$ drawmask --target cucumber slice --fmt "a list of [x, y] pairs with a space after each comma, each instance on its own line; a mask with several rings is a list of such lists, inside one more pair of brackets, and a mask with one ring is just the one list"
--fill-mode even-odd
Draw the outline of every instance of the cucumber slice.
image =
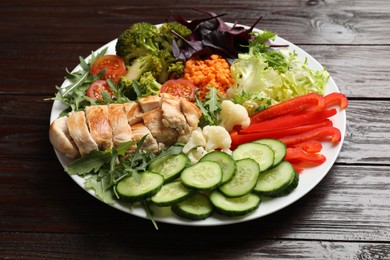
[[144, 172], [139, 174], [140, 178], [140, 183], [138, 183], [134, 177], [130, 176], [123, 179], [114, 187], [116, 192], [120, 198], [133, 202], [140, 201], [153, 195], [157, 193], [161, 188], [165, 179], [160, 175], [156, 173], [148, 172]]
[[181, 174], [181, 180], [184, 186], [191, 189], [202, 190], [210, 190], [216, 188], [220, 183], [222, 179], [222, 170], [218, 163], [210, 161], [205, 161], [203, 162], [199, 162], [183, 170]]
[[227, 216], [243, 216], [248, 214], [254, 211], [260, 206], [261, 200], [259, 196], [253, 193], [249, 193], [241, 197], [233, 198], [228, 198], [218, 191], [215, 190], [211, 193], [210, 198], [211, 203], [214, 205], [215, 209], [219, 214]]
[[172, 206], [172, 205], [180, 202], [186, 199], [190, 196], [192, 195], [192, 191], [191, 191], [185, 187], [184, 187], [180, 181], [176, 181], [163, 185], [162, 187], [158, 193], [151, 197], [151, 201], [158, 206]]
[[253, 191], [254, 192], [260, 195], [264, 195], [272, 197], [276, 197], [288, 194], [297, 187], [299, 180], [299, 175], [295, 171], [292, 165], [288, 161], [284, 161], [277, 165], [276, 167], [264, 172], [260, 173], [258, 181]]
[[252, 159], [246, 158], [248, 159], [243, 159], [236, 162], [237, 164], [237, 169], [236, 173], [230, 181], [226, 183], [219, 187], [220, 192], [222, 192], [224, 196], [229, 197], [240, 197], [245, 195], [251, 191], [255, 186], [257, 182], [259, 175], [260, 169], [258, 163]]
[[286, 146], [284, 143], [276, 139], [270, 139], [264, 138], [266, 139], [261, 139], [254, 142], [257, 143], [264, 144], [268, 146], [273, 150], [274, 154], [274, 159], [272, 168], [273, 167], [274, 167], [283, 161], [283, 160], [286, 155], [286, 150], [287, 152]]
[[179, 177], [182, 170], [188, 165], [189, 161], [188, 157], [184, 154], [169, 154], [156, 159], [150, 163], [148, 167], [148, 171], [149, 171], [160, 174], [164, 177], [164, 183], [166, 183], [175, 179]]
[[234, 160], [238, 160], [248, 158], [255, 160], [259, 165], [260, 167], [260, 171], [264, 171], [272, 167], [274, 159], [274, 152], [269, 146], [262, 144], [251, 142], [253, 143], [247, 143], [240, 145], [234, 150], [232, 155]]
[[201, 193], [197, 193], [182, 202], [181, 202], [172, 206], [171, 209], [175, 214], [181, 217], [186, 218], [193, 220], [200, 220], [205, 219], [213, 214], [213, 207], [208, 197], [205, 195]]
[[201, 158], [200, 162], [205, 161], [211, 161], [215, 162], [219, 164], [222, 170], [222, 175], [223, 173], [221, 184], [228, 182], [232, 178], [236, 171], [236, 164], [232, 157], [228, 154], [224, 152], [220, 151], [214, 151], [207, 154]]

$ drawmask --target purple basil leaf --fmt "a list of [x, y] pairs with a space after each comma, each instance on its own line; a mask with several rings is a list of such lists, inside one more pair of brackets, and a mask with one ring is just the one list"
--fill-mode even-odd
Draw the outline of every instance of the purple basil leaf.
[[[174, 55], [176, 59], [184, 61], [194, 55], [203, 55], [211, 52], [219, 54], [231, 63], [237, 57], [239, 52], [246, 52], [248, 49], [249, 41], [255, 37], [252, 32], [257, 23], [260, 21], [261, 17], [250, 27], [246, 28], [242, 26], [237, 26], [235, 22], [232, 26], [227, 25], [220, 17], [226, 14], [218, 15], [212, 12], [197, 9], [193, 9], [195, 10], [208, 15], [210, 17], [195, 19], [191, 21], [188, 21], [181, 16], [173, 16], [172, 19], [186, 26], [193, 31], [187, 40], [182, 38], [185, 44], [180, 49], [175, 42], [173, 46]], [[203, 49], [207, 49], [204, 52]]]

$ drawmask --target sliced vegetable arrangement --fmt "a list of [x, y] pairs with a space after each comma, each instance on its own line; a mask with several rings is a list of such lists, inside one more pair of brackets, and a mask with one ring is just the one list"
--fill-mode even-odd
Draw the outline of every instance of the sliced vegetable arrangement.
[[332, 117], [348, 106], [348, 99], [341, 93], [324, 94], [329, 75], [325, 69], [315, 71], [285, 46], [272, 45], [276, 35], [266, 30], [262, 32], [252, 31], [258, 21], [250, 27], [226, 24], [221, 15], [199, 10], [207, 17], [189, 20], [177, 15], [158, 27], [145, 22], [133, 24], [119, 36], [115, 44], [115, 53], [107, 54], [105, 49], [98, 53], [93, 53], [87, 61], [80, 57], [80, 70], [66, 73], [67, 85], [59, 89], [54, 99], [69, 106], [50, 125], [50, 139], [55, 149], [72, 160], [65, 169], [69, 174], [78, 175], [85, 179], [86, 188], [94, 190], [96, 196], [105, 202], [111, 204], [121, 201], [143, 206], [155, 224], [150, 206], [168, 208], [178, 217], [194, 220], [206, 219], [215, 213], [229, 217], [243, 217], [257, 210], [264, 196], [272, 198], [289, 195], [299, 184], [299, 175], [305, 168], [323, 164], [327, 159], [321, 154], [323, 141], [327, 141], [336, 144], [342, 139], [340, 130], [333, 126]]

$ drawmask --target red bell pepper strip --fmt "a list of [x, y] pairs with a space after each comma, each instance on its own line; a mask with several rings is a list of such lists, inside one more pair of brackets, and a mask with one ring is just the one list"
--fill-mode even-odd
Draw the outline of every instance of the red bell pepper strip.
[[261, 111], [255, 114], [251, 118], [251, 122], [254, 123], [260, 122], [268, 119], [291, 113], [296, 112], [312, 107], [319, 108], [316, 110], [322, 110], [325, 105], [324, 101], [323, 96], [314, 93], [311, 93], [281, 102], [268, 108]]
[[261, 122], [253, 124], [246, 128], [240, 131], [240, 133], [246, 134], [255, 132], [259, 132], [272, 130], [279, 129], [287, 129], [292, 127], [301, 126], [306, 124], [315, 123], [321, 122], [337, 113], [337, 110], [333, 108], [333, 109], [307, 113], [300, 115], [288, 117], [277, 118]]
[[306, 163], [321, 164], [326, 161], [326, 157], [324, 155], [316, 153], [308, 153], [304, 151], [301, 147], [297, 147], [295, 148], [287, 148], [287, 150], [286, 155], [284, 159], [290, 162], [295, 163], [303, 162]]
[[244, 134], [246, 135], [235, 134], [230, 136], [231, 138], [232, 143], [231, 145], [231, 149], [234, 150], [234, 148], [241, 144], [250, 142], [255, 141], [261, 139], [261, 138], [258, 133], [254, 133], [252, 134]]
[[338, 143], [341, 139], [341, 134], [340, 130], [334, 127], [328, 127], [330, 126], [326, 127], [323, 127], [308, 131], [308, 132], [303, 133], [295, 135], [287, 136], [280, 138], [279, 140], [283, 142], [288, 146], [289, 146], [309, 140], [319, 140], [323, 139], [327, 137], [331, 137], [331, 142], [334, 143]]
[[328, 118], [323, 122], [311, 124], [295, 127], [285, 129], [281, 129], [275, 130], [255, 132], [247, 134], [238, 133], [235, 131], [231, 131], [230, 135], [233, 145], [239, 145], [244, 143], [258, 140], [264, 138], [271, 138], [278, 139], [283, 137], [288, 136], [304, 133], [311, 130], [317, 129], [322, 127], [333, 126], [333, 124]]
[[301, 173], [304, 169], [304, 168], [296, 163], [291, 163], [291, 164], [296, 172], [299, 173]]
[[335, 92], [330, 94], [329, 94], [324, 97], [325, 105], [325, 107], [329, 107], [333, 105], [339, 105], [341, 110], [347, 108], [348, 104], [348, 100], [344, 94]]
[[307, 131], [326, 126], [333, 126], [333, 122], [328, 119], [325, 119], [324, 121], [316, 123], [308, 124], [300, 126], [292, 127], [283, 129], [267, 130], [259, 129], [258, 131], [254, 130], [249, 132], [245, 131], [245, 129], [240, 131], [239, 134], [248, 134], [257, 133], [259, 137], [259, 139], [262, 138], [279, 138], [285, 136], [299, 134]]
[[287, 148], [294, 148], [298, 147], [302, 148], [305, 152], [312, 153], [317, 153], [321, 151], [323, 147], [321, 142], [316, 140], [309, 140], [302, 142], [291, 146]]

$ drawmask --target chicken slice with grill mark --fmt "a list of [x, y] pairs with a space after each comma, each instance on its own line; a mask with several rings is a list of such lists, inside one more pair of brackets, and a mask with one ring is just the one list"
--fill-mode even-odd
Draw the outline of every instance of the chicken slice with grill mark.
[[98, 145], [99, 149], [104, 150], [109, 149], [113, 147], [112, 136], [113, 138], [112, 131], [108, 118], [108, 105], [97, 105], [93, 106], [85, 107], [85, 112], [88, 126], [92, 137]]
[[161, 105], [161, 98], [158, 96], [147, 96], [149, 97], [140, 98], [138, 99], [138, 103], [139, 103], [144, 113], [148, 112], [160, 107]]
[[162, 122], [162, 108], [158, 108], [143, 114], [143, 120], [145, 125], [156, 139], [159, 143], [162, 143], [169, 146], [175, 143], [177, 139], [178, 135], [177, 131], [171, 128], [165, 127]]
[[110, 125], [112, 129], [112, 132], [113, 138], [112, 138], [114, 146], [117, 147], [122, 143], [130, 141], [132, 141], [132, 130], [128, 122], [127, 116], [123, 104], [109, 104], [108, 107], [108, 117]]
[[98, 146], [92, 137], [88, 129], [88, 128], [84, 111], [70, 113], [67, 121], [67, 125], [69, 130], [70, 135], [76, 144], [81, 156], [84, 156], [90, 153], [91, 151], [98, 150]]
[[70, 135], [69, 130], [67, 124], [68, 117], [64, 116], [57, 119], [52, 122], [49, 129], [49, 137], [50, 141], [55, 149], [56, 150], [61, 153], [62, 153], [69, 158], [75, 158], [80, 156], [80, 155], [79, 151], [75, 143]]
[[139, 141], [146, 135], [147, 135], [141, 148], [142, 150], [146, 150], [155, 153], [159, 151], [160, 151], [160, 147], [157, 141], [153, 136], [150, 131], [145, 125], [141, 123], [138, 123], [131, 126], [133, 134], [133, 139], [138, 142]]
[[181, 110], [185, 117], [187, 122], [190, 127], [190, 132], [191, 132], [197, 128], [199, 123], [200, 118], [202, 114], [200, 110], [196, 105], [191, 102], [190, 102], [184, 98], [181, 98], [180, 101], [180, 106]]
[[179, 134], [185, 134], [190, 132], [190, 128], [187, 122], [185, 117], [181, 111], [180, 102], [180, 98], [166, 93], [162, 93], [161, 96], [161, 107], [163, 116], [162, 118], [162, 122], [165, 127], [167, 127], [175, 129]]
[[137, 102], [133, 101], [132, 101], [124, 104], [124, 106], [126, 113], [129, 125], [131, 125], [142, 122], [142, 117], [143, 113], [141, 108], [139, 104]]

